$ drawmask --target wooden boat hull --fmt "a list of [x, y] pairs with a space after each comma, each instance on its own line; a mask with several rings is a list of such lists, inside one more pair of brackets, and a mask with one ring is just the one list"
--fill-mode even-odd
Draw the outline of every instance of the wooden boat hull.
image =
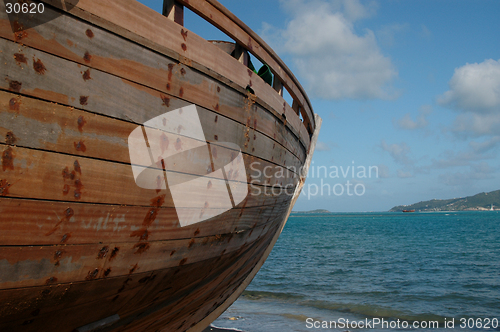
[[[316, 117], [312, 138], [294, 110], [258, 78], [252, 76], [244, 66], [182, 27], [132, 1], [81, 1], [75, 6], [72, 2], [44, 1], [50, 20], [26, 30], [12, 31], [12, 19], [5, 14], [4, 4], [0, 2], [0, 59], [2, 79], [0, 83], [0, 276], [0, 331], [82, 331], [86, 330], [147, 331], [200, 331], [225, 310], [241, 293], [263, 263], [280, 233], [303, 184], [321, 121]], [[224, 153], [223, 141], [239, 145], [246, 172], [244, 179], [228, 178], [210, 180], [245, 183], [249, 194], [232, 208], [206, 220], [183, 227], [179, 224], [179, 209], [191, 207], [176, 205], [169, 187], [145, 188], [138, 186], [131, 168], [129, 135], [148, 120], [195, 104], [212, 159], [204, 160], [214, 168], [214, 158]], [[180, 127], [162, 148], [184, 152], [192, 148], [193, 140], [182, 135]], [[180, 167], [192, 178], [204, 176], [187, 160]], [[153, 38], [145, 38], [151, 25], [157, 21], [165, 25]], [[179, 167], [174, 169], [163, 165], [165, 174], [179, 172]], [[123, 30], [132, 21], [138, 24], [131, 30]], [[23, 16], [14, 21], [22, 28]], [[252, 85], [253, 94], [246, 90], [248, 83]]]

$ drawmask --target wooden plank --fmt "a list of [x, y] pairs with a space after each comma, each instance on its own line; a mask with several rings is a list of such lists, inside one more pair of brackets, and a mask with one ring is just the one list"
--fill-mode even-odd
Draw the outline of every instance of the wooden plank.
[[[190, 105], [191, 104], [179, 99], [174, 100], [165, 96], [160, 92], [126, 81], [102, 72], [90, 69], [38, 51], [27, 49], [23, 52], [25, 57], [34, 59], [45, 67], [43, 75], [38, 73], [34, 68], [23, 65], [18, 66], [15, 59], [7, 54], [16, 54], [18, 48], [17, 44], [0, 38], [0, 45], [5, 52], [0, 53], [0, 60], [4, 65], [6, 79], [0, 81], [0, 89], [9, 90], [12, 82], [23, 82], [20, 92], [31, 96], [90, 110], [102, 114], [142, 124], [150, 119], [169, 111]], [[268, 149], [269, 138], [257, 131], [203, 108], [198, 107], [200, 119], [204, 126], [205, 136], [209, 139], [217, 137], [219, 141], [227, 141], [238, 144], [244, 152], [284, 166], [298, 168], [302, 164], [293, 154], [289, 152], [280, 144], [276, 144], [276, 149]], [[243, 113], [239, 108], [238, 113], [248, 114], [251, 123], [251, 105], [249, 104]], [[45, 86], [44, 90], [40, 90], [39, 86]], [[85, 79], [87, 75], [91, 79]], [[65, 83], [71, 81], [71, 85]]]
[[[156, 190], [140, 188], [136, 183], [130, 165], [114, 163], [100, 160], [72, 156], [3, 145], [1, 166], [3, 170], [1, 174], [2, 188], [1, 196], [23, 198], [30, 198], [48, 200], [108, 204], [150, 206], [152, 200], [164, 196], [164, 201], [160, 205], [166, 207], [175, 207], [169, 189], [163, 189], [166, 183], [160, 181]], [[253, 206], [270, 205], [275, 203], [279, 196], [272, 195], [272, 188], [245, 184], [248, 188], [248, 194], [243, 202], [238, 205]], [[213, 186], [207, 186], [207, 192], [199, 193], [200, 199], [222, 197], [227, 196], [227, 188], [216, 185], [223, 180], [207, 177], [202, 178], [207, 182], [212, 182]], [[175, 178], [190, 181], [201, 177], [186, 174], [183, 178], [178, 174], [172, 172]], [[176, 208], [189, 207], [177, 204]], [[275, 189], [275, 193], [280, 193], [280, 189]], [[190, 201], [186, 200], [185, 205]]]
[[[244, 93], [248, 85], [257, 93], [257, 102], [263, 106], [269, 111], [275, 114], [284, 108], [292, 131], [299, 136], [305, 148], [309, 146], [309, 136], [297, 116], [292, 114], [291, 107], [266, 83], [262, 79], [253, 77], [251, 73], [235, 59], [197, 35], [178, 25], [148, 8], [136, 2], [129, 0], [117, 2], [97, 2], [90, 0], [81, 0], [76, 3], [72, 3], [73, 0], [68, 0], [68, 5], [72, 7], [71, 14], [123, 36], [129, 39], [167, 55], [216, 78]], [[45, 0], [45, 2], [65, 11], [67, 6], [62, 6], [60, 1], [52, 0]]]
[[67, 283], [133, 274], [147, 272], [190, 264], [198, 262], [238, 250], [243, 247], [252, 245], [255, 240], [267, 233], [269, 227], [273, 224], [275, 217], [272, 221], [248, 230], [236, 233], [222, 234], [196, 239], [191, 239], [156, 241], [139, 240], [135, 243], [113, 243], [70, 245], [46, 246], [0, 246], [0, 289], [16, 288], [38, 286], [49, 284], [55, 280], [59, 283]]
[[290, 199], [284, 196], [278, 205], [254, 207], [248, 207], [230, 210], [218, 216], [197, 224], [184, 227], [180, 227], [175, 209], [171, 208], [117, 206], [101, 204], [87, 204], [14, 199], [3, 197], [0, 200], [0, 244], [14, 246], [29, 245], [48, 245], [100, 243], [107, 241], [124, 243], [128, 242], [134, 243], [141, 238], [146, 238], [150, 241], [166, 240], [184, 238], [198, 238], [245, 231], [268, 222], [277, 215], [282, 213]]

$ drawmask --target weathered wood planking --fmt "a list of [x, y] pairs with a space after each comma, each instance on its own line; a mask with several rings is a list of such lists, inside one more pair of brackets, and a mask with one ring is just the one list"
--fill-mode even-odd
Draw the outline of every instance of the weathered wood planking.
[[301, 85], [281, 59], [276, 54], [261, 38], [250, 29], [239, 19], [216, 1], [206, 0], [178, 0], [181, 4], [192, 10], [210, 23], [217, 27], [238, 43], [246, 48], [249, 52], [253, 54], [262, 62], [268, 65], [273, 73], [278, 79], [287, 89], [294, 100], [298, 102], [301, 108], [305, 110], [307, 118], [312, 122], [313, 129], [315, 125], [312, 108], [305, 92]]
[[52, 246], [0, 246], [0, 289], [39, 286], [54, 283], [67, 283], [126, 275], [134, 273], [147, 272], [194, 263], [235, 251], [246, 246], [251, 246], [254, 241], [267, 233], [269, 226], [274, 224], [277, 217], [267, 223], [248, 230], [236, 233], [222, 234], [200, 238], [191, 238], [176, 240], [151, 241], [147, 238], [136, 238], [136, 243], [111, 243], [106, 241], [101, 244], [64, 245]]
[[[309, 134], [297, 115], [281, 96], [270, 86], [233, 58], [207, 41], [165, 17], [141, 4], [131, 0], [112, 2], [95, 2], [91, 0], [82, 0], [78, 1], [65, 1], [72, 7], [71, 14], [90, 22], [154, 50], [158, 51], [190, 66], [210, 75], [244, 93], [248, 85], [256, 92], [258, 103], [279, 116], [284, 113], [292, 131], [298, 132], [304, 147], [308, 147], [310, 141]], [[63, 10], [67, 10], [56, 0], [45, 0], [43, 1]]]
[[[304, 161], [304, 151], [297, 142], [296, 137], [286, 130], [277, 132], [276, 128], [281, 128], [282, 124], [268, 112], [262, 109], [254, 110], [255, 114], [246, 114], [234, 111], [245, 107], [247, 100], [246, 96], [205, 75], [199, 73], [184, 65], [180, 65], [174, 61], [101, 29], [66, 16], [62, 16], [31, 29], [21, 41], [25, 45], [44, 51], [86, 66], [100, 70], [142, 85], [147, 86], [176, 98], [182, 89], [182, 99], [192, 102], [247, 125], [248, 118], [250, 118], [249, 126], [267, 135], [286, 147], [300, 159]], [[0, 36], [10, 40], [17, 40], [11, 30], [9, 22], [4, 18], [0, 23]], [[87, 37], [87, 30], [92, 34], [92, 38]], [[100, 45], [110, 45], [104, 49]], [[47, 15], [51, 15], [49, 7]]]
[[[168, 207], [175, 207], [168, 189], [162, 189], [161, 182], [157, 190], [144, 189], [136, 185], [130, 165], [114, 163], [106, 161], [66, 155], [10, 146], [0, 145], [3, 149], [1, 166], [2, 172], [1, 196], [23, 198], [30, 198], [48, 200], [126, 205], [150, 206], [153, 199], [161, 199], [159, 206]], [[246, 184], [248, 191], [246, 199], [236, 207], [246, 206], [255, 206], [270, 205], [287, 200], [286, 192], [270, 187]], [[224, 197], [227, 193], [227, 188], [215, 185], [223, 180], [205, 177], [207, 184], [210, 180], [214, 185], [207, 185], [207, 192], [192, 191], [192, 198], [202, 200], [206, 197]], [[182, 179], [191, 180], [200, 177], [186, 174]], [[175, 208], [191, 207], [177, 204]], [[180, 178], [179, 173], [175, 176]]]
[[[137, 126], [128, 122], [120, 121], [103, 116], [31, 98], [20, 96], [6, 92], [0, 90], [0, 143], [89, 157], [125, 163], [130, 163], [128, 140], [129, 135]], [[284, 186], [295, 183], [298, 177], [293, 168], [287, 169], [272, 163], [247, 154], [243, 152], [243, 160], [247, 168], [247, 179], [248, 183]], [[177, 152], [176, 140], [182, 135], [163, 132], [157, 135], [162, 138], [162, 145], [165, 151]], [[184, 171], [192, 174], [205, 175], [200, 173], [201, 169], [207, 169], [188, 163]], [[212, 148], [222, 153], [228, 149], [219, 145], [219, 141], [210, 141]], [[195, 140], [187, 137], [182, 143], [185, 150], [190, 148], [189, 144]], [[167, 170], [174, 170], [171, 164], [166, 163]], [[222, 133], [221, 138], [230, 139]]]
[[[0, 315], [5, 323], [0, 326], [4, 330], [15, 330], [22, 326], [24, 331], [57, 330], [70, 330], [117, 313], [122, 317], [117, 326], [123, 325], [134, 319], [144, 318], [144, 309], [167, 320], [179, 320], [179, 323], [189, 320], [189, 326], [194, 322], [192, 318], [188, 319], [196, 309], [203, 309], [203, 313], [211, 312], [217, 307], [217, 303], [228, 297], [230, 290], [239, 284], [267, 244], [267, 238], [262, 238], [251, 247], [239, 252], [224, 255], [195, 264], [187, 264], [174, 268], [148, 273], [139, 273], [117, 278], [100, 279], [91, 282], [44, 286], [0, 291], [0, 301], [10, 304], [0, 310]], [[68, 305], [61, 305], [61, 299], [65, 300]], [[65, 319], [58, 319], [64, 314]]]
[[[36, 245], [54, 245], [100, 243], [107, 241], [124, 243], [128, 242], [135, 243], [146, 233], [149, 241], [194, 238], [194, 239], [223, 234], [235, 233], [248, 230], [268, 222], [277, 215], [281, 215], [286, 208], [287, 200], [277, 205], [253, 207], [245, 207], [230, 210], [218, 216], [196, 224], [180, 228], [176, 212], [174, 208], [138, 207], [98, 204], [87, 204], [13, 199], [2, 197], [0, 201], [0, 243], [5, 246]], [[10, 222], [16, 220], [15, 224]]]
[[191, 291], [188, 296], [192, 298], [189, 307], [181, 307], [182, 299], [172, 307], [161, 305], [150, 309], [149, 316], [146, 318], [139, 316], [132, 322], [116, 331], [130, 331], [164, 329], [166, 327], [171, 330], [185, 330], [194, 325], [205, 316], [217, 308], [238, 286], [244, 279], [248, 273], [249, 267], [255, 264], [269, 243], [269, 236], [257, 242], [255, 246], [248, 249], [247, 253], [231, 266], [231, 268], [223, 271], [211, 285], [218, 283], [215, 287], [200, 287], [196, 292]]
[[[0, 81], [0, 89], [12, 90], [12, 82], [22, 82], [21, 88], [17, 92], [59, 103], [81, 108], [97, 113], [119, 118], [141, 124], [152, 118], [181, 107], [191, 105], [183, 101], [173, 102], [166, 101], [164, 96], [159, 92], [96, 70], [91, 70], [82, 66], [42, 52], [30, 49], [26, 49], [22, 52], [23, 56], [43, 66], [43, 70], [39, 67], [29, 66], [22, 63], [18, 65], [14, 54], [18, 53], [20, 45], [0, 38], [0, 47], [4, 50], [0, 55], [0, 62], [5, 79]], [[198, 113], [201, 121], [204, 125], [205, 137], [223, 142], [228, 141], [239, 145], [244, 152], [285, 167], [299, 168], [302, 162], [285, 148], [260, 132], [200, 107]], [[79, 130], [85, 131], [85, 127], [80, 122]], [[85, 122], [77, 116], [77, 125], [79, 120]], [[269, 149], [269, 144], [273, 144], [273, 148]], [[43, 91], [40, 86], [47, 87]]]

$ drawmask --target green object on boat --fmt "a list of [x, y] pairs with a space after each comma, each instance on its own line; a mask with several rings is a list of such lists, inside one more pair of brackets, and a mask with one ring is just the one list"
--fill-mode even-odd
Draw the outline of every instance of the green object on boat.
[[268, 84], [272, 86], [273, 78], [273, 76], [269, 68], [265, 63], [259, 70], [257, 74]]
[[258, 75], [260, 77], [268, 84], [272, 86], [273, 78], [273, 76], [269, 68], [265, 63], [257, 72], [253, 64], [249, 58], [248, 63], [248, 68]]

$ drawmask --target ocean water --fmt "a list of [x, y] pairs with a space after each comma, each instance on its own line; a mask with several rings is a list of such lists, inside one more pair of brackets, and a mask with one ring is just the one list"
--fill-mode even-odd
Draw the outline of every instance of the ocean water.
[[353, 213], [331, 214], [300, 214], [292, 215], [267, 261], [244, 293], [213, 325], [218, 327], [233, 328], [249, 332], [292, 331], [353, 331], [368, 328], [372, 331], [415, 330], [444, 331], [450, 330], [471, 331], [500, 331], [500, 214], [497, 210], [476, 212], [417, 213]]

